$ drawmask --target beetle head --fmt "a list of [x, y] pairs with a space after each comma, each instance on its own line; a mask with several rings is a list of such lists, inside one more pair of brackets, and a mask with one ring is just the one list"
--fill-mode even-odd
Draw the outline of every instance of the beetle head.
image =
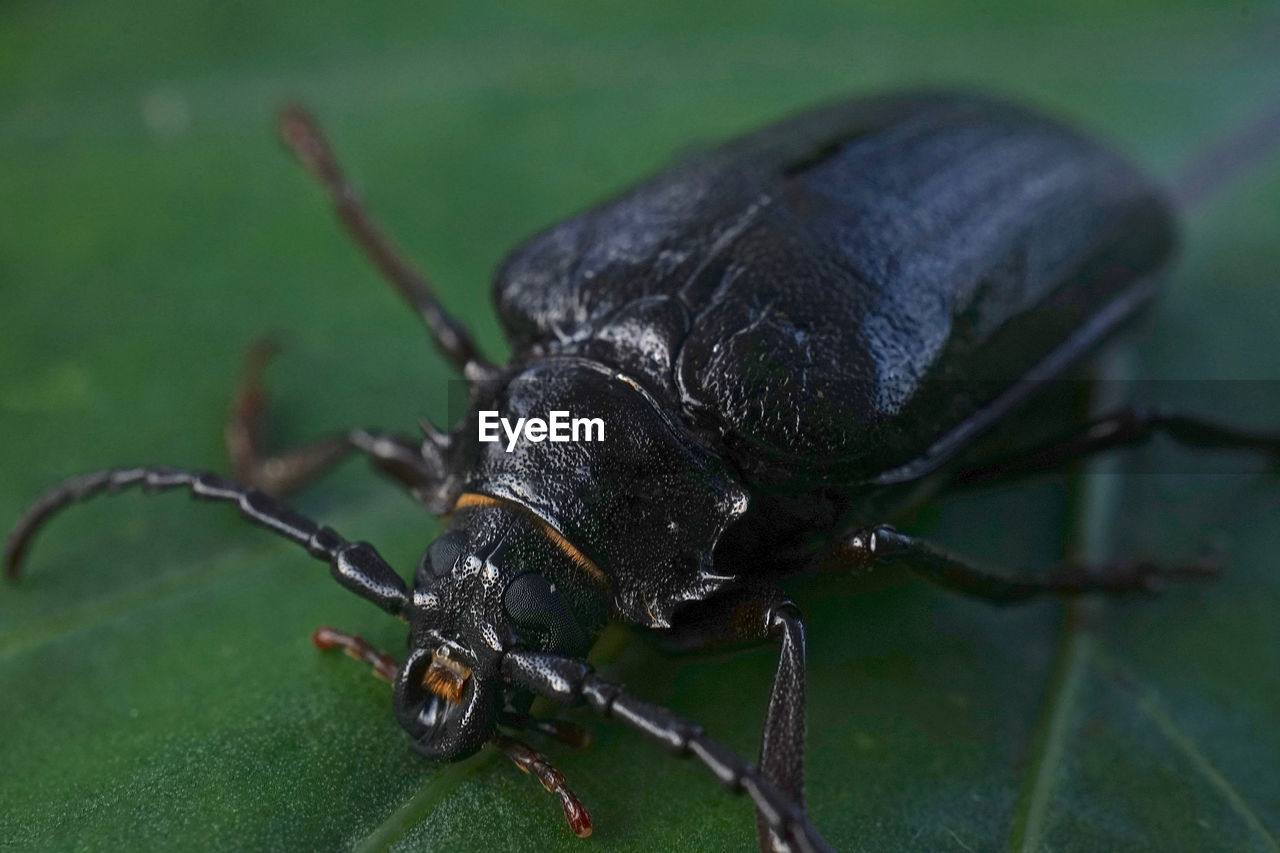
[[502, 655], [513, 647], [550, 651], [578, 657], [585, 655], [606, 617], [603, 603], [572, 558], [561, 549], [542, 522], [521, 509], [489, 500], [457, 510], [450, 519], [449, 529], [428, 548], [416, 570], [412, 603], [407, 611], [411, 627], [411, 651], [397, 678], [394, 701], [399, 722], [415, 738], [417, 750], [436, 760], [455, 760], [471, 753], [492, 737], [502, 706], [528, 701], [504, 686], [500, 670]]

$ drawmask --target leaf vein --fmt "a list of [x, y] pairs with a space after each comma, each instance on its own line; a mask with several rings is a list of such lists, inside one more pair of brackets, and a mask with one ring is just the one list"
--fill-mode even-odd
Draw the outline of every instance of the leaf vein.
[[1181, 752], [1185, 755], [1192, 765], [1215, 789], [1219, 791], [1230, 806], [1273, 853], [1280, 853], [1280, 844], [1262, 819], [1238, 790], [1216, 766], [1190, 735], [1180, 727], [1152, 690], [1144, 689], [1140, 695], [1137, 706], [1152, 720], [1163, 735]]

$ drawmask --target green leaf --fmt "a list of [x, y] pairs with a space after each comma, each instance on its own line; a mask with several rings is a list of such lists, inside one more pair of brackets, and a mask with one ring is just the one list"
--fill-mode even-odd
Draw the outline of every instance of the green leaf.
[[[321, 200], [276, 147], [269, 112], [283, 96], [302, 96], [323, 118], [374, 207], [494, 353], [502, 348], [484, 284], [502, 252], [522, 236], [622, 187], [694, 142], [719, 138], [826, 97], [924, 82], [991, 88], [1040, 103], [1110, 138], [1162, 175], [1267, 104], [1277, 78], [1274, 8], [1257, 4], [1080, 2], [1030, 17], [1021, 3], [856, 5], [631, 3], [466, 4], [424, 12], [419, 4], [154, 4], [10, 3], [0, 13], [0, 259], [4, 333], [0, 338], [0, 521], [64, 475], [130, 461], [221, 468], [220, 425], [241, 354], [262, 331], [284, 330], [292, 343], [273, 370], [272, 438], [285, 447], [358, 423], [412, 430], [419, 414], [446, 422], [449, 375], [417, 326], [339, 234]], [[1221, 541], [1233, 568], [1221, 582], [1120, 604], [992, 609], [898, 574], [800, 579], [793, 590], [811, 625], [810, 792], [813, 820], [840, 849], [1276, 850], [1280, 821], [1280, 583], [1280, 482], [1216, 454], [1201, 458], [1160, 441], [1121, 466], [1178, 473], [1058, 480], [939, 501], [912, 528], [991, 566], [1045, 565], [1062, 557], [1071, 518], [1093, 552], [1183, 558], [1207, 539]], [[402, 629], [333, 585], [323, 567], [220, 510], [174, 498], [118, 497], [69, 511], [38, 542], [27, 578], [0, 591], [0, 837], [15, 848], [746, 849], [755, 842], [749, 804], [725, 795], [695, 765], [674, 761], [616, 726], [571, 713], [599, 735], [592, 750], [553, 758], [593, 813], [597, 833], [586, 843], [570, 836], [553, 798], [490, 754], [438, 768], [415, 757], [390, 713], [388, 690], [349, 659], [316, 653], [307, 637], [321, 623], [358, 631], [393, 653], [403, 649]], [[1280, 174], [1274, 157], [1191, 219], [1183, 255], [1156, 315], [1139, 329], [1131, 374], [1137, 377], [1276, 380], [1280, 301], [1274, 298]], [[671, 658], [631, 635], [605, 668], [643, 694], [699, 721], [737, 750], [754, 755], [772, 663], [770, 649]], [[300, 507], [351, 537], [369, 539], [407, 573], [438, 525], [354, 464], [299, 498]], [[1280, 423], [1277, 393], [1252, 401], [1212, 413], [1260, 425]], [[1166, 391], [1194, 409], [1192, 385], [1139, 385], [1148, 400]]]

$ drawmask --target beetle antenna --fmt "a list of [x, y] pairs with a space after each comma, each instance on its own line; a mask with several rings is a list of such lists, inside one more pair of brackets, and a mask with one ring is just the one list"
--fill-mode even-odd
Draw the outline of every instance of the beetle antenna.
[[1280, 103], [1275, 103], [1270, 109], [1247, 124], [1234, 130], [1224, 138], [1195, 157], [1186, 165], [1174, 182], [1173, 198], [1177, 207], [1185, 211], [1201, 205], [1236, 177], [1244, 173], [1280, 148]]
[[113, 494], [131, 486], [139, 485], [149, 494], [187, 487], [196, 499], [235, 503], [241, 515], [251, 522], [304, 547], [312, 556], [329, 563], [332, 575], [339, 584], [393, 615], [399, 615], [409, 603], [409, 597], [403, 581], [370, 544], [361, 542], [350, 543], [329, 527], [319, 525], [259, 490], [240, 486], [215, 474], [158, 466], [106, 469], [66, 480], [40, 497], [18, 521], [5, 544], [3, 560], [6, 573], [11, 579], [18, 576], [21, 564], [38, 530], [55, 514], [71, 504], [89, 499], [101, 493]]
[[460, 371], [466, 371], [469, 365], [492, 369], [492, 365], [483, 358], [465, 326], [447, 314], [436, 299], [430, 281], [403, 256], [373, 221], [356, 191], [347, 180], [333, 151], [315, 119], [300, 105], [288, 104], [280, 111], [278, 119], [279, 132], [284, 143], [303, 166], [327, 192], [341, 221], [350, 235], [383, 276], [420, 315], [445, 357]]
[[502, 663], [503, 675], [513, 684], [564, 704], [586, 703], [605, 716], [614, 717], [679, 756], [695, 756], [730, 792], [747, 792], [765, 823], [792, 849], [810, 853], [829, 853], [832, 849], [808, 820], [803, 810], [751, 764], [707, 736], [702, 728], [665, 708], [642, 700], [626, 692], [621, 686], [599, 678], [587, 663], [557, 654], [514, 649], [505, 653]]

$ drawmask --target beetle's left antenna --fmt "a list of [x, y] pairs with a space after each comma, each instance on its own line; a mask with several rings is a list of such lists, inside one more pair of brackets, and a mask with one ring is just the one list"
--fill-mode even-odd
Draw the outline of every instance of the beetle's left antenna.
[[467, 328], [445, 312], [434, 295], [430, 282], [395, 247], [369, 215], [356, 191], [347, 180], [331, 148], [314, 118], [299, 105], [289, 104], [280, 111], [278, 122], [281, 137], [288, 148], [330, 196], [338, 216], [352, 237], [376, 267], [404, 299], [419, 313], [440, 349], [455, 367], [469, 376], [491, 373], [495, 368], [481, 356]]
[[23, 559], [37, 531], [56, 513], [71, 504], [105, 493], [111, 494], [138, 484], [149, 494], [185, 487], [198, 499], [235, 503], [242, 517], [305, 548], [312, 556], [329, 563], [333, 577], [344, 587], [393, 615], [400, 615], [409, 603], [409, 596], [402, 580], [370, 544], [361, 542], [350, 543], [329, 527], [319, 525], [257, 489], [243, 487], [212, 473], [187, 471], [170, 467], [151, 466], [113, 469], [86, 474], [63, 482], [40, 497], [19, 520], [5, 544], [3, 559], [6, 573], [11, 579], [17, 577]]

